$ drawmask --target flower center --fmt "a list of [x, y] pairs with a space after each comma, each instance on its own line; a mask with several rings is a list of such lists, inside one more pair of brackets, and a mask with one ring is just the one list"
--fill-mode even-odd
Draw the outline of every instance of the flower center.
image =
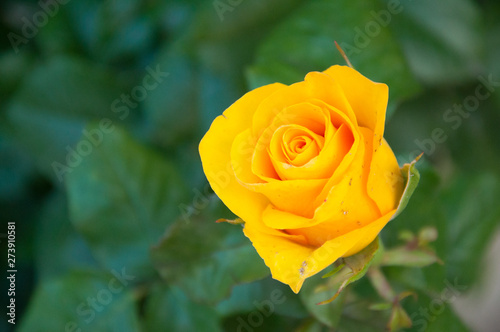
[[324, 143], [324, 138], [305, 128], [301, 128], [300, 126], [291, 126], [283, 133], [281, 147], [284, 154], [289, 164], [296, 166], [302, 166], [312, 159], [317, 156], [323, 147]]

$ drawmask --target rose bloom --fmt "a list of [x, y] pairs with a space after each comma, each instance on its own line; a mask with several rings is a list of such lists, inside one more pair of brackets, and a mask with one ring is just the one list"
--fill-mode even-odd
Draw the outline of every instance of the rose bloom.
[[371, 81], [352, 68], [344, 66], [333, 66], [325, 71], [308, 73], [304, 81], [287, 86], [279, 83], [263, 86], [247, 93], [216, 118], [200, 143], [199, 150], [205, 174], [214, 191], [230, 210], [244, 221], [244, 232], [272, 272], [273, 278], [289, 285], [295, 293], [299, 291], [305, 279], [319, 272], [340, 258], [355, 254], [370, 244], [395, 213], [403, 192], [404, 180], [393, 152], [383, 137], [388, 95], [387, 85]]

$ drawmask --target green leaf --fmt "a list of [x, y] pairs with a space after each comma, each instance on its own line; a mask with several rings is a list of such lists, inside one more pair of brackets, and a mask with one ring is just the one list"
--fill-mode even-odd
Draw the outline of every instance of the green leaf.
[[68, 274], [62, 278], [47, 280], [38, 285], [25, 315], [22, 320], [19, 328], [19, 332], [46, 331], [109, 331], [140, 332], [139, 324], [130, 283], [126, 279], [122, 280], [115, 275], [99, 273], [94, 271], [81, 271]]
[[55, 179], [58, 178], [53, 166], [54, 161], [67, 166], [71, 149], [81, 136], [86, 122], [93, 119], [99, 121], [106, 118], [118, 123], [123, 122], [111, 109], [112, 101], [120, 97], [121, 90], [116, 81], [109, 73], [88, 63], [76, 59], [64, 57], [54, 57], [50, 61], [39, 66], [28, 75], [8, 106], [6, 113], [6, 125], [16, 140], [33, 155], [38, 167], [47, 175]]
[[76, 38], [75, 31], [72, 26], [73, 21], [67, 14], [67, 6], [55, 3], [53, 7], [49, 5], [47, 8], [53, 8], [55, 11], [56, 7], [58, 12], [49, 18], [48, 23], [43, 25], [39, 30], [37, 36], [31, 42], [35, 43], [40, 51], [44, 56], [51, 57], [60, 54], [70, 54], [78, 51], [78, 39]]
[[382, 332], [387, 331], [387, 326], [388, 316], [385, 311], [375, 311], [370, 309], [373, 303], [372, 300], [367, 299], [366, 294], [360, 293], [359, 297], [355, 297], [344, 305], [340, 322], [341, 331], [350, 332]]
[[[398, 102], [413, 95], [419, 91], [419, 86], [410, 72], [400, 46], [388, 28], [380, 26], [370, 12], [381, 10], [384, 6], [368, 0], [341, 0], [337, 1], [319, 0], [305, 3], [296, 11], [276, 27], [258, 50], [256, 60], [253, 66], [248, 70], [247, 77], [252, 88], [275, 82], [289, 84], [303, 80], [307, 72], [314, 71], [322, 71], [335, 64], [346, 64], [333, 43], [337, 41], [347, 54], [354, 67], [361, 73], [374, 81], [386, 83], [390, 88], [390, 97], [389, 114], [393, 111]], [[361, 46], [357, 42], [370, 22], [378, 25], [377, 33]]]
[[318, 321], [317, 320], [309, 319], [294, 331], [297, 332], [325, 332], [329, 331], [328, 327], [322, 324]]
[[438, 262], [442, 263], [436, 255], [436, 254], [428, 250], [418, 248], [414, 249], [410, 249], [406, 246], [402, 246], [397, 248], [386, 250], [384, 252], [379, 265], [386, 266], [398, 266], [419, 267], [423, 267]]
[[[431, 332], [448, 331], [446, 330], [452, 331], [463, 332], [470, 331], [470, 328], [466, 327], [459, 316], [455, 314], [451, 305], [456, 298], [455, 294], [451, 293], [451, 297], [442, 298], [441, 292], [445, 289], [443, 284], [443, 288], [439, 292], [429, 296], [419, 292], [418, 301], [406, 301], [404, 307], [409, 316], [412, 321], [412, 328], [407, 331], [427, 331]], [[446, 294], [450, 296], [448, 292]]]
[[4, 51], [0, 56], [0, 76], [2, 79], [0, 82], [0, 91], [3, 97], [0, 101], [2, 103], [6, 102], [8, 97], [15, 91], [25, 75], [27, 75], [32, 68], [34, 59], [30, 53], [24, 52], [17, 53], [13, 50], [11, 51]]
[[399, 15], [393, 15], [393, 20], [389, 27], [400, 42], [403, 48], [408, 62], [415, 76], [426, 83], [439, 84], [468, 80], [474, 77], [480, 65], [477, 61], [480, 57], [482, 46], [482, 34], [480, 13], [476, 4], [468, 0], [445, 0], [438, 3], [431, 0], [423, 0], [421, 1], [407, 1], [401, 2], [403, 9]]
[[203, 197], [199, 199], [198, 209], [193, 212], [190, 217], [178, 220], [168, 231], [158, 245], [153, 248], [152, 253], [155, 264], [161, 275], [168, 283], [176, 283], [195, 300], [211, 303], [215, 303], [228, 296], [232, 287], [237, 284], [257, 280], [269, 275], [269, 271], [249, 241], [243, 234], [241, 227], [224, 223], [218, 224], [214, 221], [230, 214], [216, 196]]
[[61, 191], [56, 191], [48, 197], [43, 208], [40, 212], [40, 217], [37, 224], [35, 243], [36, 249], [35, 251], [37, 274], [38, 279], [43, 281], [52, 278], [61, 276], [73, 269], [96, 268], [97, 264], [91, 253], [89, 248], [83, 238], [74, 228], [69, 219], [67, 201], [65, 194]]
[[442, 226], [446, 227], [446, 242], [441, 244], [447, 245], [443, 250], [443, 254], [438, 253], [443, 259], [447, 268], [447, 277], [451, 279], [459, 276], [461, 284], [471, 284], [477, 276], [481, 275], [480, 258], [491, 241], [492, 237], [500, 226], [500, 207], [497, 199], [500, 195], [500, 180], [498, 176], [490, 173], [479, 174], [481, 175], [462, 174], [444, 191], [442, 201], [445, 208], [445, 216], [448, 223]]
[[[92, 0], [84, 2], [73, 2], [64, 7], [64, 11], [68, 13], [69, 19], [72, 24], [71, 28], [74, 32], [87, 52], [101, 62], [112, 63], [122, 63], [127, 61], [140, 59], [151, 49], [157, 27], [152, 17], [145, 16], [145, 10], [150, 6], [141, 6], [141, 2], [137, 0], [129, 0], [125, 2], [117, 2], [109, 1], [105, 2]], [[158, 10], [160, 6], [156, 5], [154, 9]]]
[[168, 74], [163, 81], [148, 93], [148, 97], [144, 101], [145, 131], [151, 141], [159, 145], [167, 147], [178, 143], [180, 140], [188, 138], [193, 134], [192, 130], [197, 124], [199, 120], [199, 80], [194, 61], [183, 54], [179, 47], [169, 45], [169, 48], [165, 49], [156, 61], [153, 62], [154, 66], [163, 72]]
[[[149, 256], [149, 248], [158, 241], [164, 231], [179, 216], [179, 204], [187, 198], [187, 192], [174, 167], [159, 155], [134, 141], [124, 130], [112, 126], [104, 135], [101, 143], [93, 149], [89, 155], [83, 158], [80, 165], [67, 175], [67, 186], [69, 201], [70, 219], [74, 226], [85, 238], [97, 260], [109, 269], [118, 269], [125, 266], [134, 274], [142, 276], [151, 274], [153, 269]], [[97, 131], [100, 127], [92, 125], [86, 128], [90, 132]]]
[[205, 331], [209, 332], [222, 331], [219, 321], [219, 316], [214, 308], [194, 302], [180, 289], [176, 287], [169, 287], [165, 285], [157, 285], [151, 289], [150, 294], [146, 300], [145, 304], [144, 331], [155, 331], [159, 330], [180, 331]]
[[216, 308], [220, 315], [227, 316], [242, 313], [250, 313], [257, 310], [268, 316], [273, 314], [296, 318], [307, 318], [309, 314], [298, 296], [291, 290], [289, 286], [273, 279], [269, 276], [267, 278], [249, 283], [237, 285], [233, 287], [230, 297], [218, 303]]
[[391, 219], [391, 220], [397, 217], [406, 207], [418, 184], [420, 179], [420, 174], [417, 169], [415, 165], [420, 158], [420, 156], [408, 164], [405, 164], [401, 169], [403, 177], [405, 178], [405, 188], [399, 202], [397, 210]]
[[2, 179], [0, 182], [0, 201], [7, 201], [22, 200], [25, 195], [28, 195], [30, 178], [32, 178], [35, 170], [29, 157], [15, 145], [12, 141], [5, 139], [0, 132], [0, 175]]

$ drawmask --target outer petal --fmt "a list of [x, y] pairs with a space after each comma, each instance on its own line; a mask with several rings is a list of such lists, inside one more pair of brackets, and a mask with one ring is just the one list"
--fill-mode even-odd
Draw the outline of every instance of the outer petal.
[[356, 116], [359, 126], [365, 127], [371, 129], [374, 133], [374, 140], [378, 141], [382, 138], [384, 130], [386, 111], [388, 99], [388, 87], [386, 84], [373, 82], [355, 70], [349, 67], [335, 65], [323, 72], [334, 78], [342, 88], [344, 93]]
[[261, 101], [273, 93], [286, 86], [278, 83], [264, 86], [260, 88], [250, 91], [232, 105], [221, 115], [214, 120], [209, 130], [200, 142], [199, 151], [204, 172], [213, 190], [231, 211], [247, 222], [251, 222], [259, 219], [262, 211], [268, 203], [267, 199], [262, 195], [245, 188], [236, 180], [230, 158], [231, 147], [236, 136], [249, 127], [254, 113]]
[[244, 233], [252, 242], [257, 251], [271, 271], [273, 278], [289, 285], [294, 292], [298, 293], [305, 279], [314, 275], [333, 263], [340, 257], [346, 257], [360, 251], [373, 240], [394, 214], [394, 210], [365, 227], [348, 233], [328, 241], [319, 248], [312, 247], [297, 243], [282, 232], [268, 228], [261, 223], [247, 224], [245, 226]]
[[368, 195], [374, 200], [382, 213], [389, 211], [396, 208], [403, 193], [404, 187], [404, 181], [398, 164], [395, 156], [390, 147], [384, 139], [382, 139], [381, 144], [374, 151], [368, 179], [367, 188]]
[[387, 85], [374, 82], [365, 77], [355, 70], [345, 66], [332, 66], [324, 72], [329, 75], [336, 78], [343, 90], [357, 117], [359, 126], [365, 127], [373, 131], [373, 140], [369, 150], [374, 151], [371, 159], [370, 170], [367, 189], [368, 194], [376, 203], [382, 213], [384, 213], [396, 207], [403, 190], [403, 182], [399, 168], [394, 154], [387, 143], [383, 138], [385, 119], [388, 97], [388, 89]]
[[253, 133], [258, 137], [272, 122], [275, 116], [287, 107], [296, 104], [314, 99], [319, 100], [339, 110], [347, 116], [352, 123], [357, 124], [356, 117], [342, 88], [336, 80], [329, 76], [319, 72], [309, 72], [306, 76], [304, 81], [293, 84], [284, 89], [275, 92], [271, 97], [266, 99], [259, 107], [255, 113], [253, 120]]

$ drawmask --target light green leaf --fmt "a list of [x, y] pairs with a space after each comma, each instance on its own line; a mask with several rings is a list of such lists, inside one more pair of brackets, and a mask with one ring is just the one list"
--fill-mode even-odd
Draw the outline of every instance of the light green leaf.
[[417, 249], [410, 249], [405, 246], [401, 247], [385, 250], [381, 259], [380, 265], [385, 266], [398, 266], [419, 267], [423, 267], [438, 262], [442, 263], [435, 253], [425, 249], [415, 248]]

